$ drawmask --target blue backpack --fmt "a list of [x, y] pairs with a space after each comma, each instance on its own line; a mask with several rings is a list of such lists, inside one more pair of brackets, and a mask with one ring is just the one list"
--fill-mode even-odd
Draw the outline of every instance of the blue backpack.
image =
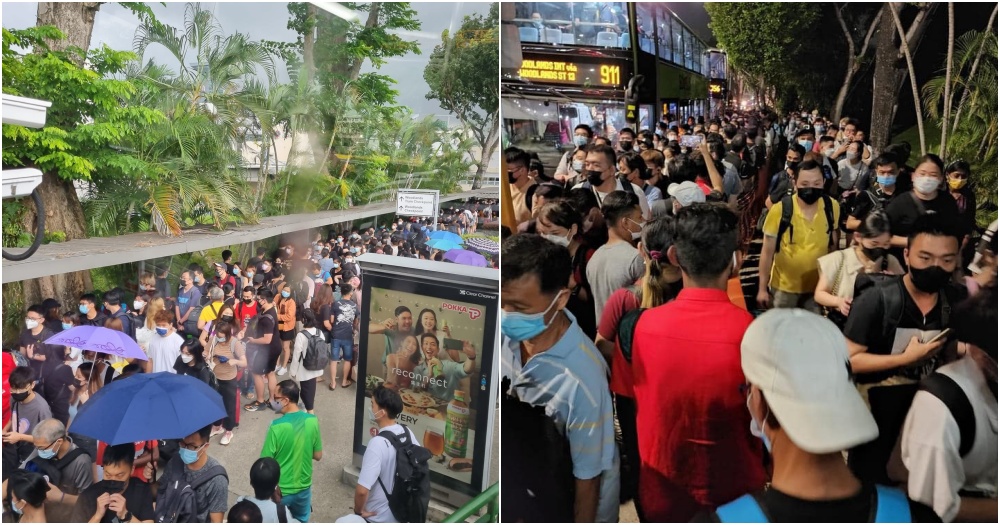
[[[905, 494], [901, 490], [880, 485], [876, 485], [877, 496], [873, 519], [873, 523], [911, 523], [911, 516], [909, 502]], [[716, 512], [720, 523], [770, 523], [769, 519], [754, 495], [746, 494], [739, 498], [718, 508]]]

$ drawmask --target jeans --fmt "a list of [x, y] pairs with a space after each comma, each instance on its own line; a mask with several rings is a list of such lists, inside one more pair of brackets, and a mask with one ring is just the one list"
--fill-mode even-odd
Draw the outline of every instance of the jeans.
[[338, 361], [342, 358], [346, 361], [350, 362], [353, 358], [353, 349], [354, 345], [353, 340], [338, 339], [334, 339], [331, 346], [331, 361]]
[[294, 494], [283, 494], [281, 503], [288, 508], [293, 517], [303, 523], [308, 522], [311, 514], [311, 487]]
[[218, 380], [219, 386], [218, 391], [222, 398], [226, 413], [226, 417], [223, 421], [223, 426], [226, 431], [232, 431], [235, 427], [236, 423], [237, 405], [237, 381], [235, 378], [231, 380]]

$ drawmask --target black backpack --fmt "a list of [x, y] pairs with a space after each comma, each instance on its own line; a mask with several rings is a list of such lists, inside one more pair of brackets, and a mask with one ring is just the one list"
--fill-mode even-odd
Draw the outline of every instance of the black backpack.
[[62, 469], [66, 467], [80, 456], [87, 454], [82, 448], [78, 447], [70, 450], [62, 459], [54, 458], [48, 460], [37, 456], [30, 461], [25, 466], [25, 470], [39, 473], [48, 476], [50, 483], [56, 486], [60, 485], [62, 474]]
[[917, 390], [928, 392], [943, 402], [956, 421], [960, 432], [960, 440], [959, 453], [964, 458], [970, 451], [975, 441], [976, 429], [976, 424], [973, 406], [964, 391], [952, 378], [939, 372], [935, 372], [922, 380]]
[[[907, 293], [903, 285], [902, 276], [896, 275], [859, 273], [855, 282], [855, 302], [862, 293], [879, 293], [881, 297], [883, 323], [880, 342], [891, 347], [896, 329], [902, 319], [904, 308], [904, 298], [903, 294]], [[950, 326], [951, 304], [945, 288], [938, 293], [941, 306], [941, 326]]]
[[429, 450], [416, 444], [411, 438], [409, 429], [403, 424], [404, 432], [400, 437], [390, 431], [382, 431], [378, 435], [389, 441], [396, 450], [396, 466], [394, 478], [394, 491], [390, 494], [379, 476], [379, 484], [387, 496], [389, 506], [394, 518], [400, 523], [425, 523], [430, 495], [430, 479], [428, 462], [432, 456]]
[[179, 458], [175, 458], [168, 463], [163, 476], [158, 482], [163, 491], [157, 498], [155, 510], [155, 523], [193, 523], [198, 522], [197, 517], [198, 513], [196, 496], [195, 492], [197, 488], [218, 476], [228, 478], [225, 468], [221, 465], [214, 465], [203, 472], [190, 484], [186, 481], [183, 464]]
[[[780, 252], [782, 238], [787, 230], [789, 236], [789, 244], [793, 243], [794, 230], [791, 225], [793, 210], [793, 195], [787, 195], [781, 199], [782, 211], [776, 241], [775, 253]], [[836, 228], [834, 223], [832, 201], [828, 195], [823, 194], [822, 197], [827, 225], [828, 243], [832, 244], [833, 240], [832, 235]]]
[[308, 344], [306, 349], [302, 356], [302, 365], [306, 370], [315, 371], [323, 370], [330, 361], [330, 345], [323, 336], [321, 331], [317, 329], [317, 334], [313, 335], [304, 329], [301, 333], [308, 339]]
[[[292, 299], [296, 302], [297, 312], [302, 311], [309, 297], [310, 287], [301, 279], [297, 279], [292, 284]], [[301, 314], [297, 313], [296, 316], [299, 320], [301, 318]]]

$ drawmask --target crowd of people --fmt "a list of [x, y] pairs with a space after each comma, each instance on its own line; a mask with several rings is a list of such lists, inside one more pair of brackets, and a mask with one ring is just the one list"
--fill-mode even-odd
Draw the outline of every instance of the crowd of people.
[[[504, 151], [516, 226], [505, 232], [501, 253], [501, 359], [504, 425], [502, 512], [505, 521], [618, 521], [620, 504], [631, 500], [641, 522], [708, 521], [995, 521], [997, 517], [997, 222], [982, 230], [976, 224], [975, 176], [966, 162], [923, 155], [910, 166], [908, 144], [873, 149], [856, 119], [831, 120], [800, 111], [780, 118], [768, 109], [747, 113], [729, 112], [714, 120], [667, 118], [653, 130], [620, 130], [615, 144], [583, 125], [575, 127], [574, 146], [551, 172], [535, 155], [513, 147]], [[730, 292], [753, 242], [762, 238], [757, 289], [742, 296]]]
[[[230, 512], [230, 521], [258, 516], [245, 503], [253, 503], [268, 522], [308, 522], [311, 514], [313, 463], [322, 459], [322, 443], [316, 414], [317, 384], [326, 382], [328, 390], [351, 387], [355, 381], [361, 305], [361, 268], [356, 258], [367, 252], [440, 261], [440, 255], [424, 245], [432, 225], [402, 218], [384, 227], [333, 232], [325, 239], [318, 233], [306, 244], [285, 243], [270, 253], [263, 247], [243, 263], [228, 249], [206, 269], [195, 262], [182, 271], [175, 285], [165, 265], [141, 276], [136, 291], [115, 288], [102, 294], [86, 293], [69, 309], [50, 298], [28, 308], [16, 347], [3, 349], [3, 475], [4, 521], [45, 522], [222, 521], [228, 508], [229, 472], [208, 453], [214, 437], [220, 446], [229, 446], [235, 438], [242, 412], [273, 412], [282, 415], [271, 423], [258, 460], [249, 473], [255, 496], [243, 498]], [[180, 440], [162, 439], [110, 445], [73, 431], [73, 421], [80, 409], [105, 386], [133, 375], [160, 372], [191, 376], [213, 387], [220, 394], [227, 416]], [[102, 327], [124, 333], [141, 347], [146, 359], [124, 358], [112, 354], [44, 343], [56, 334], [82, 326]], [[356, 513], [377, 521], [394, 521], [385, 505], [386, 493], [362, 502]], [[398, 393], [391, 390], [380, 398], [382, 421], [391, 428], [403, 406]], [[307, 352], [329, 352], [329, 368], [307, 367]], [[194, 492], [193, 504], [183, 503], [185, 482]], [[374, 476], [392, 479], [391, 464]], [[378, 450], [380, 457], [392, 459], [396, 453]]]

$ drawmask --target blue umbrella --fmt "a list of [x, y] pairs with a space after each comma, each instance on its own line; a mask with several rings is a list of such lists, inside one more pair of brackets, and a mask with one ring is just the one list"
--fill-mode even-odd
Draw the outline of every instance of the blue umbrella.
[[130, 336], [120, 331], [102, 327], [92, 326], [78, 326], [58, 333], [43, 342], [50, 345], [68, 346], [124, 358], [133, 358], [148, 361], [147, 355]]
[[450, 241], [456, 244], [461, 245], [465, 243], [461, 236], [452, 232], [448, 231], [440, 230], [442, 231], [435, 231], [428, 235], [428, 238], [432, 240], [443, 240]]
[[454, 249], [461, 249], [463, 245], [452, 242], [448, 240], [438, 239], [432, 239], [425, 244], [430, 247], [439, 250], [446, 251]]
[[140, 373], [124, 379], [114, 381], [97, 392], [80, 409], [70, 427], [72, 432], [97, 439], [111, 445], [158, 439], [181, 439], [226, 417], [222, 396], [202, 381], [191, 376], [160, 372], [149, 374]]

